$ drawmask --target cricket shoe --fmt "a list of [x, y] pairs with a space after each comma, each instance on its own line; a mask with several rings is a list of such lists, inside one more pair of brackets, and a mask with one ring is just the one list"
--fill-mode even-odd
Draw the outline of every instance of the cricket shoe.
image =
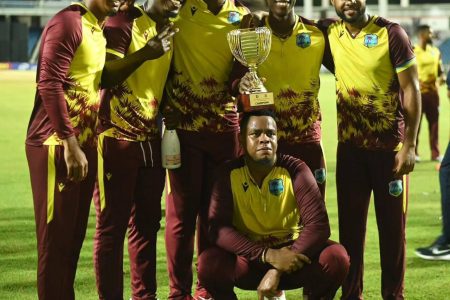
[[214, 299], [205, 288], [201, 287], [196, 290], [193, 298], [195, 299], [193, 300], [214, 300]]
[[423, 248], [417, 248], [415, 252], [418, 257], [428, 260], [441, 260], [450, 261], [450, 244], [439, 244], [435, 243], [429, 247]]

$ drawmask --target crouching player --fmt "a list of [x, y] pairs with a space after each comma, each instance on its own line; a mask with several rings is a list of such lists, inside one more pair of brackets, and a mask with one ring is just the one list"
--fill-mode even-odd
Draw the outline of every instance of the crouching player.
[[279, 291], [304, 287], [310, 299], [332, 299], [336, 291], [345, 278], [349, 267], [349, 258], [345, 250], [341, 245], [329, 240], [330, 230], [327, 212], [315, 179], [307, 165], [303, 161], [287, 155], [276, 155], [277, 145], [277, 126], [271, 111], [259, 110], [243, 114], [240, 137], [244, 150], [244, 155], [225, 164], [218, 172], [213, 190], [209, 212], [209, 233], [216, 246], [206, 250], [199, 256], [199, 277], [215, 300], [223, 300], [238, 299], [232, 289], [236, 286], [243, 289], [258, 290], [258, 298], [274, 297]]

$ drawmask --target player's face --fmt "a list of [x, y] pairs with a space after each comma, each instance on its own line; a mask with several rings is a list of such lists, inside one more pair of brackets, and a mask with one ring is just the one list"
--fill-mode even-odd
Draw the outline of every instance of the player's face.
[[106, 16], [113, 15], [118, 12], [120, 7], [122, 3], [122, 0], [91, 0], [90, 3], [91, 4], [89, 8], [95, 14], [97, 18], [101, 18]]
[[332, 4], [334, 5], [337, 15], [343, 20], [348, 23], [353, 23], [357, 22], [363, 18], [365, 14], [366, 8], [366, 0], [332, 0]]
[[255, 162], [265, 164], [269, 164], [274, 162], [277, 149], [277, 127], [274, 119], [269, 116], [251, 116], [248, 122], [246, 130], [243, 134], [242, 141], [247, 157]]
[[121, 11], [125, 11], [127, 10], [134, 5], [135, 0], [122, 0], [121, 3], [119, 10]]
[[424, 30], [422, 33], [422, 37], [425, 42], [429, 44], [432, 44], [433, 35], [433, 31], [430, 29], [428, 30]]
[[267, 4], [271, 13], [276, 16], [281, 17], [287, 16], [292, 10], [295, 4], [296, 0], [267, 0]]

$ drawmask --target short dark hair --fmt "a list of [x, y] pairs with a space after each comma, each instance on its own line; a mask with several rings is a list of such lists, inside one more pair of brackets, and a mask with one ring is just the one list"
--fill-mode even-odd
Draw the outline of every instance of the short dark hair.
[[429, 31], [431, 28], [430, 26], [426, 24], [421, 24], [423, 25], [419, 25], [417, 29], [417, 33], [420, 33], [425, 31]]
[[262, 109], [260, 110], [255, 110], [247, 112], [242, 113], [242, 116], [240, 122], [240, 131], [242, 134], [245, 130], [249, 121], [250, 117], [255, 116], [267, 116], [271, 117], [276, 121], [275, 113], [270, 109]]

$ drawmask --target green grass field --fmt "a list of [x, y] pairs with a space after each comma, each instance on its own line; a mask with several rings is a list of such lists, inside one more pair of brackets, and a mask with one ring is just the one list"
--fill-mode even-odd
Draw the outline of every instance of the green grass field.
[[[4, 107], [0, 112], [0, 294], [0, 299], [37, 299], [35, 279], [36, 267], [36, 248], [34, 218], [28, 171], [24, 150], [24, 141], [26, 128], [34, 99], [34, 75], [29, 72], [16, 72], [0, 71], [0, 81], [1, 103]], [[441, 231], [440, 208], [440, 197], [438, 181], [438, 173], [435, 169], [435, 163], [427, 161], [429, 157], [427, 130], [422, 130], [420, 137], [420, 151], [423, 162], [417, 164], [410, 181], [410, 195], [407, 230], [407, 270], [405, 282], [406, 294], [407, 299], [450, 299], [450, 262], [430, 262], [421, 260], [414, 255], [414, 248], [430, 244]], [[327, 204], [332, 230], [332, 238], [338, 241], [335, 176], [336, 128], [334, 85], [333, 78], [329, 75], [323, 75], [320, 99], [323, 115], [323, 140], [328, 166]], [[364, 299], [380, 299], [380, 271], [378, 251], [378, 240], [373, 205], [371, 205], [366, 242]], [[81, 255], [75, 284], [77, 299], [97, 299], [92, 259], [93, 237], [95, 226], [95, 214], [92, 208], [86, 238]], [[168, 292], [168, 280], [163, 239], [164, 219], [158, 243], [158, 266], [159, 298], [166, 299]], [[444, 87], [441, 92], [440, 145], [443, 152], [447, 144], [449, 136], [449, 106]], [[130, 295], [128, 257], [124, 262], [125, 300]], [[239, 299], [256, 299], [256, 293], [238, 290]], [[290, 291], [287, 295], [287, 299], [299, 299], [302, 291]]]

